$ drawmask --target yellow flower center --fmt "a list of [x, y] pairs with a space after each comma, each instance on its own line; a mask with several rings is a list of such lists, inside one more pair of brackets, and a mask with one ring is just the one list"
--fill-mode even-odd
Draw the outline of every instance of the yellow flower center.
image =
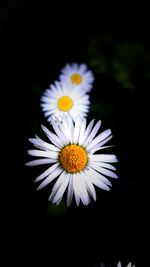
[[59, 98], [57, 104], [57, 105], [60, 110], [66, 112], [64, 111], [68, 111], [72, 108], [73, 104], [72, 99], [68, 96], [63, 96]]
[[60, 162], [62, 166], [67, 172], [72, 173], [76, 173], [82, 171], [87, 163], [88, 159], [86, 151], [81, 147], [77, 145], [68, 145], [62, 149], [59, 157], [60, 161]]
[[80, 74], [76, 73], [75, 73], [71, 75], [71, 80], [73, 84], [77, 84], [77, 85], [81, 83], [82, 82], [82, 78]]

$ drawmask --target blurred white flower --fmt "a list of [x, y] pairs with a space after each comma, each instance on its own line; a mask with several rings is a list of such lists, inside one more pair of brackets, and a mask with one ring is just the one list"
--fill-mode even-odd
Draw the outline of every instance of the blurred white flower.
[[[125, 267], [134, 267], [136, 266], [131, 264], [133, 263], [130, 263]], [[123, 267], [121, 264], [121, 262], [118, 262], [117, 267]], [[105, 267], [106, 266], [102, 263], [101, 262], [101, 267]]]
[[94, 76], [92, 72], [93, 71], [88, 70], [86, 65], [85, 64], [81, 64], [73, 63], [72, 64], [68, 64], [63, 68], [59, 77], [61, 82], [68, 81], [70, 82], [71, 80], [71, 83], [77, 85], [77, 87], [84, 91], [84, 92], [88, 92], [91, 91], [94, 80]]
[[63, 114], [68, 114], [73, 118], [71, 119], [75, 120], [77, 116], [86, 117], [89, 110], [90, 101], [89, 100], [89, 95], [85, 94], [82, 90], [77, 90], [77, 86], [75, 86], [70, 83], [65, 82], [62, 84], [59, 82], [55, 82], [55, 84], [54, 85], [50, 85], [50, 88], [45, 91], [41, 99], [41, 104], [45, 117], [48, 117], [48, 120], [50, 123], [53, 115], [57, 118], [59, 119], [61, 118]]

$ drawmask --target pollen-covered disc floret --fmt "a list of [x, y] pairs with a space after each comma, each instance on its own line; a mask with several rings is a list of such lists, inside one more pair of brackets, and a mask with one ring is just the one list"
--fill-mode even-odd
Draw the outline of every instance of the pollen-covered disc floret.
[[111, 154], [101, 154], [101, 150], [108, 147], [103, 145], [108, 142], [112, 137], [110, 128], [107, 130], [97, 135], [98, 132], [101, 125], [101, 121], [98, 121], [94, 126], [94, 119], [86, 126], [87, 122], [85, 118], [78, 117], [74, 122], [69, 115], [64, 115], [61, 121], [52, 118], [52, 126], [55, 133], [52, 132], [42, 125], [42, 128], [49, 140], [49, 142], [45, 142], [37, 136], [28, 140], [38, 149], [28, 150], [28, 154], [39, 158], [26, 164], [29, 166], [48, 164], [50, 167], [35, 179], [36, 182], [41, 182], [37, 189], [41, 189], [46, 186], [55, 179], [57, 180], [48, 199], [54, 203], [59, 204], [67, 188], [67, 205], [70, 206], [74, 194], [77, 206], [82, 201], [84, 205], [88, 205], [90, 201], [90, 196], [96, 201], [96, 195], [95, 186], [105, 190], [110, 190], [111, 182], [105, 177], [117, 178], [115, 172], [116, 168], [111, 163], [117, 162], [116, 156]]
[[72, 173], [76, 173], [82, 171], [85, 167], [87, 163], [88, 157], [87, 159], [87, 154], [85, 150], [86, 149], [84, 149], [78, 145], [67, 145], [61, 150], [60, 155], [60, 162], [62, 166], [67, 172]]
[[55, 116], [55, 118], [61, 119], [62, 115], [64, 114], [68, 114], [73, 118], [71, 119], [75, 120], [77, 116], [86, 117], [89, 110], [89, 103], [90, 105], [89, 97], [86, 93], [80, 90], [77, 90], [77, 86], [72, 84], [71, 82], [64, 82], [63, 84], [59, 82], [55, 82], [55, 84], [54, 85], [50, 85], [50, 88], [45, 91], [41, 99], [41, 106], [44, 113], [45, 117], [47, 117], [48, 121], [51, 122], [52, 117]]
[[67, 64], [62, 70], [59, 78], [62, 83], [65, 81], [69, 82], [68, 81], [77, 86], [77, 88], [85, 92], [89, 92], [91, 91], [94, 80], [94, 76], [92, 72], [93, 71], [88, 70], [86, 65], [85, 64], [81, 64], [73, 63], [71, 64]]

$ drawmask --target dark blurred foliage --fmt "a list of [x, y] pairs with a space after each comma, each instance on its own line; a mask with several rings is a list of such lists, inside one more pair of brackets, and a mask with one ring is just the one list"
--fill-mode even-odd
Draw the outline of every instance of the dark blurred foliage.
[[[101, 22], [102, 11], [88, 4], [90, 12], [85, 11], [85, 7], [81, 5], [76, 8], [71, 6], [71, 12], [62, 9], [63, 3], [49, 8], [47, 4], [21, 1], [1, 1], [0, 20], [1, 56], [2, 70], [1, 74], [2, 90], [2, 127], [5, 123], [5, 137], [7, 141], [2, 143], [5, 149], [3, 156], [5, 163], [5, 174], [2, 178], [6, 184], [3, 191], [3, 200], [5, 207], [6, 228], [5, 233], [5, 245], [8, 256], [21, 266], [39, 263], [43, 266], [58, 266], [65, 264], [65, 266], [94, 266], [102, 262], [109, 264], [121, 260], [125, 267], [129, 261], [137, 263], [137, 245], [141, 246], [140, 236], [145, 236], [144, 229], [145, 223], [144, 210], [142, 202], [145, 191], [144, 186], [147, 181], [147, 176], [139, 170], [144, 156], [143, 146], [147, 146], [145, 138], [145, 125], [148, 106], [146, 102], [150, 85], [150, 37], [146, 27], [147, 23], [142, 27], [141, 20], [134, 19], [132, 25], [124, 19], [125, 25], [106, 26], [109, 13]], [[97, 188], [97, 202], [92, 201], [88, 208], [81, 205], [78, 209], [74, 204], [68, 209], [63, 201], [58, 208], [47, 202], [52, 185], [36, 193], [36, 185], [32, 182], [38, 174], [43, 171], [44, 167], [27, 168], [23, 164], [30, 159], [26, 152], [31, 146], [28, 142], [28, 138], [38, 134], [45, 139], [40, 127], [41, 124], [48, 125], [42, 114], [40, 106], [40, 97], [44, 90], [57, 79], [61, 68], [68, 62], [86, 63], [90, 69], [94, 72], [95, 78], [94, 88], [91, 92], [91, 107], [89, 118], [102, 119], [102, 129], [111, 128], [115, 137], [109, 143], [115, 145], [106, 153], [116, 153], [119, 159], [117, 166], [119, 179], [114, 181], [110, 192], [105, 192]], [[136, 190], [137, 184], [141, 184], [140, 192]]]
[[97, 71], [97, 73], [102, 74], [112, 75], [117, 82], [119, 83], [122, 88], [129, 90], [136, 90], [136, 87], [139, 87], [139, 83], [142, 84], [146, 82], [150, 77], [150, 54], [149, 49], [146, 49], [143, 44], [137, 41], [133, 41], [127, 42], [126, 40], [122, 41], [113, 39], [111, 36], [106, 36], [91, 40], [91, 42], [88, 50], [90, 58], [90, 63]]

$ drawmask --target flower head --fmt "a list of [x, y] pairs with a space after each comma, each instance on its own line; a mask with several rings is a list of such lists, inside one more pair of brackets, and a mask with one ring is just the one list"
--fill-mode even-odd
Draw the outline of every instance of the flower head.
[[74, 123], [70, 116], [63, 116], [62, 121], [52, 119], [52, 124], [55, 134], [47, 129], [46, 127], [42, 126], [43, 130], [49, 139], [50, 143], [44, 141], [37, 136], [33, 139], [28, 139], [32, 144], [39, 149], [35, 150], [29, 150], [28, 153], [33, 156], [41, 158], [27, 163], [28, 166], [32, 166], [44, 164], [50, 164], [49, 168], [35, 179], [36, 182], [42, 181], [37, 189], [41, 189], [46, 186], [55, 179], [58, 178], [48, 199], [54, 203], [59, 204], [68, 186], [67, 199], [67, 205], [69, 206], [72, 201], [73, 195], [75, 196], [76, 204], [79, 205], [81, 199], [84, 205], [88, 205], [90, 201], [90, 194], [95, 201], [96, 199], [96, 194], [94, 185], [105, 190], [110, 190], [111, 183], [105, 176], [113, 178], [117, 178], [117, 175], [113, 172], [117, 169], [110, 163], [118, 162], [115, 155], [95, 153], [105, 148], [104, 144], [110, 140], [112, 136], [110, 128], [96, 136], [97, 133], [101, 125], [101, 121], [99, 121], [94, 125], [94, 119], [86, 127], [86, 119], [78, 117]]
[[41, 99], [41, 104], [45, 117], [49, 117], [48, 118], [49, 123], [54, 115], [57, 118], [61, 118], [63, 114], [68, 114], [73, 118], [71, 119], [75, 120], [77, 116], [86, 117], [89, 107], [90, 102], [89, 100], [89, 96], [82, 91], [78, 90], [77, 90], [76, 86], [75, 86], [68, 82], [64, 82], [62, 85], [60, 82], [55, 82], [55, 85], [50, 85], [50, 88], [45, 91], [44, 94]]
[[86, 65], [85, 64], [81, 64], [73, 63], [71, 64], [67, 64], [62, 70], [60, 76], [60, 80], [61, 82], [68, 81], [75, 85], [82, 90], [82, 91], [87, 92], [91, 91], [93, 82], [94, 82], [94, 76], [92, 72], [93, 71], [88, 70]]

